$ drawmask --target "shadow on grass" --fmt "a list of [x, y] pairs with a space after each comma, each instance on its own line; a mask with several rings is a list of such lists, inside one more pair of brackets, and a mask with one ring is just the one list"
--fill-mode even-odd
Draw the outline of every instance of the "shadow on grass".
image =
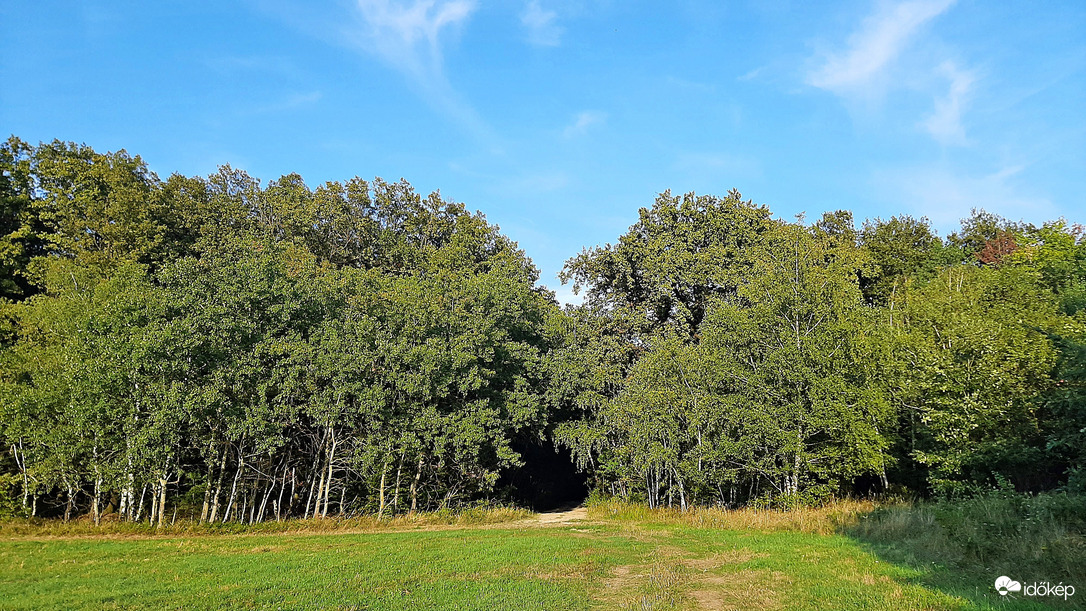
[[[979, 609], [1086, 609], [1086, 540], [1083, 536], [1086, 519], [1086, 497], [1058, 494], [1027, 496], [1010, 493], [995, 493], [961, 501], [885, 506], [859, 516], [855, 522], [841, 528], [841, 532], [883, 561], [912, 569], [919, 575], [907, 581], [963, 598]], [[996, 579], [1005, 575], [1021, 584], [1022, 591], [1000, 595], [994, 587]], [[1073, 586], [1073, 596], [1059, 596], [1041, 587], [1039, 596], [1032, 586], [1047, 583], [1049, 590], [1058, 586]]]

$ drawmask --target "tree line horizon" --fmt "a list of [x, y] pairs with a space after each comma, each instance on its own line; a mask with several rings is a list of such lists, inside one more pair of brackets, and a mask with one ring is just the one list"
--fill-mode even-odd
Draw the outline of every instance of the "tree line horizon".
[[945, 239], [927, 221], [904, 214], [857, 223], [849, 210], [828, 211], [812, 223], [783, 221], [734, 189], [723, 196], [662, 193], [614, 243], [584, 249], [566, 262], [559, 278], [584, 295], [583, 304], [560, 306], [525, 253], [479, 212], [400, 182], [355, 178], [311, 188], [295, 173], [266, 183], [226, 164], [208, 177], [156, 176], [139, 157], [57, 140], [32, 146], [12, 135], [0, 151], [0, 515], [152, 521], [248, 522], [370, 513], [385, 515], [510, 501], [529, 444], [552, 446], [568, 453], [595, 492], [659, 506], [795, 506], [847, 495], [954, 496], [994, 487], [1086, 492], [1086, 230], [1061, 218], [1037, 226], [984, 212], [982, 203]]

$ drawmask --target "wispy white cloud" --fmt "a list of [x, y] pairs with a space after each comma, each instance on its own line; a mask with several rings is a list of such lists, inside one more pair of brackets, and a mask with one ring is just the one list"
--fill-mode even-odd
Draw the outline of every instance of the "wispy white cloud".
[[741, 81], [749, 81], [755, 79], [761, 75], [766, 68], [766, 66], [759, 66], [737, 77], [736, 80]]
[[[821, 56], [817, 67], [807, 73], [806, 83], [836, 94], [850, 107], [868, 110], [885, 110], [887, 93], [899, 91], [931, 98], [932, 111], [924, 116], [913, 107], [909, 112], [916, 113], [902, 122], [906, 124], [913, 123], [942, 145], [965, 145], [969, 143], [963, 123], [978, 79], [975, 73], [949, 57], [945, 46], [917, 41], [924, 26], [945, 13], [955, 4], [956, 0], [906, 0], [884, 5], [863, 21], [841, 50]], [[889, 108], [900, 111], [908, 106], [890, 102]]]
[[355, 0], [358, 20], [345, 36], [347, 43], [365, 53], [375, 55], [391, 67], [401, 72], [426, 101], [458, 123], [480, 140], [487, 142], [493, 152], [501, 151], [498, 140], [492, 130], [454, 88], [446, 75], [443, 46], [448, 35], [462, 28], [476, 8], [475, 0]]
[[917, 215], [927, 216], [936, 226], [948, 231], [955, 229], [959, 220], [968, 216], [972, 208], [981, 208], [1012, 219], [1040, 220], [1059, 216], [1060, 212], [1050, 199], [1036, 194], [1020, 184], [1020, 175], [1027, 167], [1022, 165], [1007, 165], [994, 172], [980, 175], [957, 171], [941, 166], [920, 166], [876, 171], [873, 176], [873, 183], [879, 197], [899, 210], [908, 210]]
[[557, 24], [557, 13], [552, 10], [546, 10], [542, 8], [538, 0], [529, 0], [520, 16], [521, 25], [525, 28], [528, 42], [538, 46], [558, 46], [561, 42], [561, 37], [563, 33], [563, 28]]
[[476, 7], [472, 0], [416, 0], [407, 3], [394, 0], [357, 0], [357, 6], [367, 31], [363, 39], [358, 41], [365, 48], [374, 52], [390, 64], [406, 72], [414, 78], [424, 83], [444, 79], [443, 56], [440, 40], [442, 30], [455, 28], [466, 20]]
[[962, 113], [968, 103], [975, 77], [971, 72], [959, 69], [954, 62], [946, 61], [941, 64], [937, 71], [947, 79], [949, 85], [946, 95], [935, 99], [933, 113], [922, 122], [922, 126], [939, 142], [946, 145], [962, 145], [967, 143], [965, 131], [962, 125]]
[[954, 4], [955, 0], [910, 0], [887, 5], [864, 21], [860, 28], [849, 37], [847, 47], [844, 51], [829, 54], [821, 65], [807, 74], [807, 83], [816, 87], [841, 94], [852, 93], [871, 84], [902, 52], [912, 40], [923, 25], [942, 14]]
[[563, 136], [568, 139], [580, 136], [586, 133], [593, 125], [601, 124], [607, 120], [607, 114], [599, 111], [586, 110], [577, 114], [573, 122], [566, 127], [563, 131]]

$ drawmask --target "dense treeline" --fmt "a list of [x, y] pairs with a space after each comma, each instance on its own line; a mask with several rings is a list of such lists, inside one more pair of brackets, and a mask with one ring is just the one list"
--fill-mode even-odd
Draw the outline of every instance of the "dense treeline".
[[11, 139], [5, 149], [5, 222], [19, 226], [5, 235], [9, 306], [1, 423], [8, 456], [7, 490], [34, 514], [40, 500], [63, 503], [66, 518], [75, 510], [117, 511], [125, 518], [163, 521], [177, 493], [206, 521], [323, 515], [353, 508], [400, 511], [459, 503], [490, 491], [502, 470], [519, 464], [511, 445], [516, 436], [538, 436], [546, 423], [539, 364], [546, 350], [542, 329], [553, 300], [534, 285], [538, 274], [523, 254], [482, 217], [433, 195], [423, 200], [405, 183], [351, 181], [308, 189], [298, 176], [286, 176], [265, 186], [228, 167], [205, 180], [174, 175], [162, 182], [137, 158], [56, 142], [31, 148]]
[[552, 379], [553, 389], [573, 411], [554, 431], [609, 492], [645, 498], [650, 505], [814, 501], [827, 495], [872, 491], [962, 493], [978, 486], [1000, 485], [1035, 491], [1065, 485], [1083, 489], [1086, 410], [1083, 393], [1086, 326], [1086, 246], [1082, 228], [1059, 221], [1034, 228], [978, 211], [945, 241], [937, 237], [926, 222], [905, 216], [867, 222], [857, 230], [849, 212], [828, 213], [810, 226], [773, 220], [768, 211], [731, 192], [726, 198], [663, 195], [618, 242], [582, 252], [566, 264], [564, 275], [586, 291], [585, 306], [571, 313], [570, 329], [549, 355], [557, 370], [569, 373]]
[[0, 147], [0, 472], [0, 512], [152, 520], [254, 521], [369, 511], [387, 513], [456, 506], [510, 494], [503, 482], [524, 463], [519, 448], [542, 439], [569, 449], [596, 489], [659, 505], [806, 502], [830, 495], [891, 490], [947, 494], [998, 483], [1031, 490], [1086, 487], [1086, 247], [1081, 228], [1058, 221], [1036, 227], [977, 212], [944, 241], [924, 221], [904, 216], [855, 225], [849, 212], [827, 214], [813, 224], [782, 222], [733, 191], [724, 198], [662, 195], [616, 243], [584, 251], [567, 263], [563, 276], [585, 292], [585, 305], [560, 309], [523, 252], [481, 216], [433, 194], [423, 199], [406, 183], [353, 180], [310, 188], [295, 174], [264, 184], [229, 166], [206, 178], [154, 175], [139, 158], [57, 141], [33, 147], [12, 137]]

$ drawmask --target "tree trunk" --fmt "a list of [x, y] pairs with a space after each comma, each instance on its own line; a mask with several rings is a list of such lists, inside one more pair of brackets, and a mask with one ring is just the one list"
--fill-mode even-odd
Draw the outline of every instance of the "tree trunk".
[[[280, 511], [282, 506], [282, 499], [286, 486], [287, 468], [285, 460], [283, 475], [283, 480], [280, 486], [279, 494], [275, 503], [276, 522], [280, 521], [281, 517]], [[288, 459], [289, 461], [289, 454]]]
[[[267, 505], [275, 486], [274, 478], [268, 482], [267, 489], [262, 502], [257, 517], [257, 522], [263, 522]], [[274, 477], [274, 470], [273, 472], [272, 471]]]
[[229, 445], [225, 444], [224, 446], [214, 493], [212, 499], [212, 503], [211, 514], [207, 521], [214, 523], [217, 520], [220, 506], [223, 481], [228, 454]]
[[[320, 444], [317, 450], [317, 455], [314, 460], [309, 479], [310, 483], [309, 493], [307, 497], [303, 516], [306, 520], [311, 516], [310, 509], [313, 500], [315, 488], [316, 489], [318, 502], [320, 497], [320, 489], [316, 487], [318, 479], [316, 475], [321, 474], [321, 484], [323, 487], [323, 472], [321, 468], [321, 459], [326, 439], [322, 436]], [[313, 515], [315, 516], [315, 505], [313, 505], [314, 509]]]
[[[320, 514], [320, 509], [326, 483], [326, 472], [323, 467], [323, 463], [318, 463], [318, 469], [320, 476], [318, 483], [311, 513], [312, 517], [317, 518]], [[325, 454], [325, 460], [327, 457], [325, 452]]]
[[289, 450], [284, 463], [282, 482], [279, 489], [279, 493], [277, 500], [274, 504], [274, 509], [276, 517], [276, 522], [280, 521], [280, 509], [282, 505], [282, 499], [286, 486], [287, 471], [291, 456]]
[[259, 481], [253, 484], [251, 492], [251, 499], [249, 502], [249, 513], [248, 522], [250, 525], [254, 523], [259, 495], [260, 488]]
[[156, 521], [158, 505], [158, 491], [157, 484], [151, 484], [151, 500], [149, 520], [149, 525], [154, 525]]
[[415, 475], [410, 488], [411, 502], [410, 513], [415, 513], [417, 506], [417, 497], [418, 485], [420, 481], [424, 459], [423, 455], [420, 453], [419, 459]]
[[100, 476], [96, 476], [94, 484], [94, 489], [92, 503], [92, 513], [94, 524], [99, 527], [101, 523], [101, 512], [100, 503], [102, 479]]
[[167, 492], [167, 480], [164, 476], [159, 478], [159, 507], [157, 513], [158, 520], [157, 525], [158, 528], [162, 528], [163, 524], [164, 516], [166, 510]]
[[130, 438], [126, 436], [126, 457], [127, 469], [125, 481], [125, 488], [122, 493], [121, 504], [122, 505], [121, 514], [126, 521], [132, 522], [138, 520], [134, 512], [136, 508], [135, 493], [135, 470], [133, 456], [132, 443]]
[[133, 521], [139, 522], [141, 518], [144, 505], [144, 502], [147, 490], [148, 484], [145, 484], [142, 490], [139, 502], [136, 511], [135, 517]]
[[234, 478], [228, 503], [222, 519], [224, 524], [229, 518], [236, 499], [237, 485], [245, 466], [242, 441], [238, 447], [239, 465]]
[[648, 500], [649, 508], [651, 509], [655, 508], [655, 501], [653, 491], [652, 475], [652, 471], [651, 467], [646, 470], [645, 476], [646, 480], [646, 493]]
[[317, 470], [319, 466], [316, 462], [311, 470], [309, 479], [310, 483], [309, 489], [303, 514], [303, 519], [308, 519], [310, 516], [310, 509], [315, 490], [317, 483]]
[[20, 438], [17, 446], [13, 444], [12, 451], [21, 474], [23, 482], [23, 486], [22, 505], [25, 510], [29, 507], [29, 501], [30, 493], [29, 480], [25, 463], [25, 453], [21, 460], [18, 452], [22, 449], [23, 443], [22, 437]]
[[[214, 458], [208, 462], [207, 469], [206, 484], [202, 507], [200, 515], [200, 523], [203, 523], [207, 521], [210, 505], [212, 486], [212, 480], [214, 473]], [[212, 451], [214, 449], [212, 445]]]
[[667, 472], [668, 481], [667, 486], [668, 508], [671, 509], [673, 504], [673, 496], [674, 484], [672, 478], [672, 471], [669, 469]]
[[680, 505], [681, 511], [686, 512], [688, 508], [685, 493], [684, 484], [682, 480], [677, 471], [673, 469], [674, 478], [678, 486], [679, 495], [680, 499]]
[[76, 492], [74, 486], [70, 482], [66, 482], [67, 488], [67, 499], [65, 511], [64, 520], [67, 523], [70, 519], [74, 504], [74, 500]]
[[401, 475], [404, 457], [404, 453], [401, 453], [397, 467], [393, 498], [391, 502], [391, 506], [398, 508], [398, 501], [400, 490]]
[[291, 510], [293, 507], [294, 502], [296, 493], [296, 469], [292, 467], [291, 472], [291, 492], [286, 510], [284, 513], [287, 518], [289, 518]]
[[379, 489], [379, 505], [378, 520], [381, 520], [383, 516], [385, 505], [385, 486], [387, 466], [387, 462], [382, 462], [382, 468]]
[[118, 512], [122, 518], [127, 521], [131, 521], [131, 513], [132, 509], [134, 492], [131, 492], [131, 486], [130, 481], [126, 475], [126, 482], [120, 493], [120, 499]]
[[100, 526], [101, 514], [100, 507], [100, 503], [102, 479], [100, 469], [98, 458], [98, 447], [96, 442], [92, 450], [92, 459], [94, 462], [95, 479], [93, 487], [92, 512], [93, 521], [96, 526]]
[[329, 427], [330, 446], [328, 453], [328, 458], [327, 475], [322, 513], [322, 517], [327, 517], [330, 492], [332, 485], [332, 480], [334, 465], [334, 456], [338, 443], [335, 434], [335, 428]]

